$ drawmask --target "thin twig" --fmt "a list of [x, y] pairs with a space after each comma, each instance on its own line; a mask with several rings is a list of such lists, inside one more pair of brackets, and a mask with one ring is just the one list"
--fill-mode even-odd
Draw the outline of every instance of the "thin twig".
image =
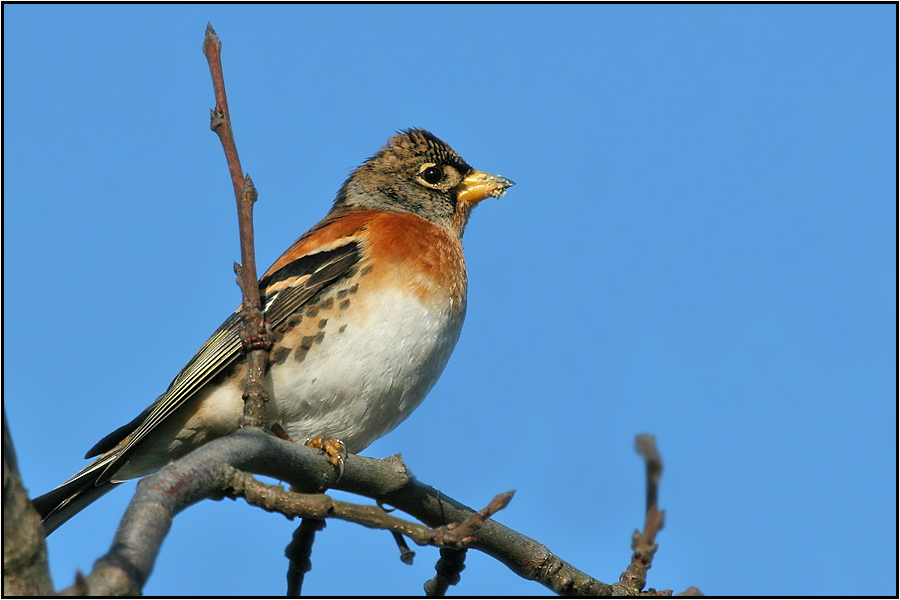
[[243, 174], [236, 146], [231, 128], [230, 114], [227, 101], [221, 57], [222, 44], [212, 26], [208, 24], [205, 35], [202, 48], [208, 62], [212, 78], [216, 102], [216, 107], [211, 113], [211, 128], [218, 133], [222, 142], [231, 176], [234, 190], [237, 197], [243, 184]]
[[292, 541], [286, 548], [285, 555], [289, 560], [289, 566], [287, 576], [287, 597], [300, 597], [305, 574], [311, 570], [312, 564], [310, 559], [316, 532], [320, 531], [325, 528], [326, 523], [323, 519], [304, 518], [293, 534]]
[[461, 549], [466, 547], [475, 541], [473, 536], [477, 530], [481, 528], [485, 520], [508, 505], [516, 491], [509, 491], [496, 496], [487, 507], [471, 515], [460, 523], [453, 523], [432, 529], [432, 537], [428, 539], [428, 544], [444, 547], [448, 547]]
[[324, 494], [306, 494], [286, 491], [279, 485], [264, 484], [244, 471], [234, 471], [227, 494], [233, 498], [242, 497], [250, 504], [271, 512], [276, 512], [290, 518], [300, 517], [317, 519], [337, 518], [375, 529], [384, 529], [407, 537], [420, 546], [430, 545], [440, 547], [464, 548], [476, 541], [474, 535], [489, 517], [508, 505], [514, 492], [499, 494], [484, 509], [470, 515], [461, 522], [432, 528], [392, 516], [378, 506], [361, 505], [335, 500]]
[[661, 457], [655, 444], [655, 436], [648, 434], [644, 434], [636, 436], [636, 448], [645, 460], [647, 485], [646, 508], [646, 514], [643, 535], [644, 543], [653, 544], [656, 536], [663, 526], [663, 511], [658, 510], [658, 494], [659, 484], [663, 470], [663, 465]]
[[[620, 582], [625, 584], [632, 585], [639, 591], [644, 589], [646, 584], [647, 570], [651, 567], [653, 557], [658, 547], [655, 541], [657, 533], [663, 528], [664, 520], [664, 511], [658, 510], [658, 490], [663, 468], [662, 460], [655, 444], [655, 437], [649, 434], [636, 435], [636, 449], [644, 458], [646, 470], [646, 511], [643, 532], [635, 530], [632, 537], [632, 547], [633, 551], [631, 563], [626, 570], [620, 577]], [[665, 591], [666, 595], [671, 595], [671, 591]]]
[[243, 175], [232, 127], [225, 88], [221, 57], [222, 44], [212, 27], [208, 24], [203, 44], [203, 51], [208, 61], [216, 99], [216, 107], [212, 110], [210, 127], [218, 136], [223, 146], [231, 177], [238, 209], [241, 253], [241, 264], [235, 264], [235, 271], [243, 296], [241, 341], [249, 362], [244, 384], [245, 409], [241, 422], [242, 427], [261, 426], [263, 421], [263, 407], [269, 396], [262, 382], [268, 361], [268, 352], [271, 346], [262, 312], [255, 257], [253, 225], [253, 208], [258, 195], [249, 175]]

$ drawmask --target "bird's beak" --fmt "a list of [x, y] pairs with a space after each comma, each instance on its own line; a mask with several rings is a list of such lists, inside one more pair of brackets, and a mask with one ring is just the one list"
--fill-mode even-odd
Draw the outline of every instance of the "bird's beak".
[[458, 200], [474, 203], [479, 202], [489, 197], [498, 197], [505, 194], [507, 189], [512, 186], [514, 182], [499, 176], [490, 174], [475, 170], [471, 170], [466, 176], [459, 187]]

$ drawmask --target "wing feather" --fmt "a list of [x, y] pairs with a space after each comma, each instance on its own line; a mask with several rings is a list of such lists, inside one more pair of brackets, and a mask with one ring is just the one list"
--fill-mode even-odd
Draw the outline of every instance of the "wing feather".
[[[241, 355], [241, 342], [240, 335], [241, 317], [239, 308], [224, 322], [176, 376], [168, 389], [151, 407], [143, 420], [137, 425], [124, 445], [114, 453], [97, 461], [72, 479], [82, 476], [88, 472], [101, 470], [97, 480], [98, 485], [109, 481], [120, 465], [140, 442], [196, 392]], [[261, 290], [270, 289], [278, 282], [279, 289], [264, 298], [265, 317], [271, 329], [277, 327], [313, 297], [349, 273], [360, 260], [359, 243], [349, 238], [347, 243], [330, 251], [304, 255], [260, 281]]]

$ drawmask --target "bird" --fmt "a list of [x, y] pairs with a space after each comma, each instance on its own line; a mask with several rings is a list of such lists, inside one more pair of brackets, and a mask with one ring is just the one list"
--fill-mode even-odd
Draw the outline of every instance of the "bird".
[[[420, 404], [440, 377], [460, 336], [467, 305], [467, 270], [461, 241], [472, 210], [483, 199], [503, 196], [514, 181], [474, 169], [450, 146], [423, 128], [400, 130], [383, 147], [352, 172], [340, 188], [327, 215], [292, 244], [259, 279], [260, 298], [272, 343], [264, 382], [270, 397], [264, 408], [264, 424], [292, 440], [334, 440], [346, 452], [356, 454], [403, 422]], [[99, 440], [84, 457], [97, 459], [58, 487], [31, 501], [40, 515], [47, 535], [119, 483], [148, 475], [210, 441], [238, 429], [243, 410], [242, 385], [247, 366], [240, 335], [241, 315], [239, 306], [210, 337], [175, 377], [165, 392], [132, 421]]]

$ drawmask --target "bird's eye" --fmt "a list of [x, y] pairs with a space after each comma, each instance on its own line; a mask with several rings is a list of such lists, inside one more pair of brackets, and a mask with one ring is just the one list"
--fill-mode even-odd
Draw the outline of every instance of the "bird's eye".
[[431, 166], [421, 171], [420, 176], [424, 181], [430, 185], [435, 185], [441, 182], [444, 177], [444, 171], [436, 166]]

